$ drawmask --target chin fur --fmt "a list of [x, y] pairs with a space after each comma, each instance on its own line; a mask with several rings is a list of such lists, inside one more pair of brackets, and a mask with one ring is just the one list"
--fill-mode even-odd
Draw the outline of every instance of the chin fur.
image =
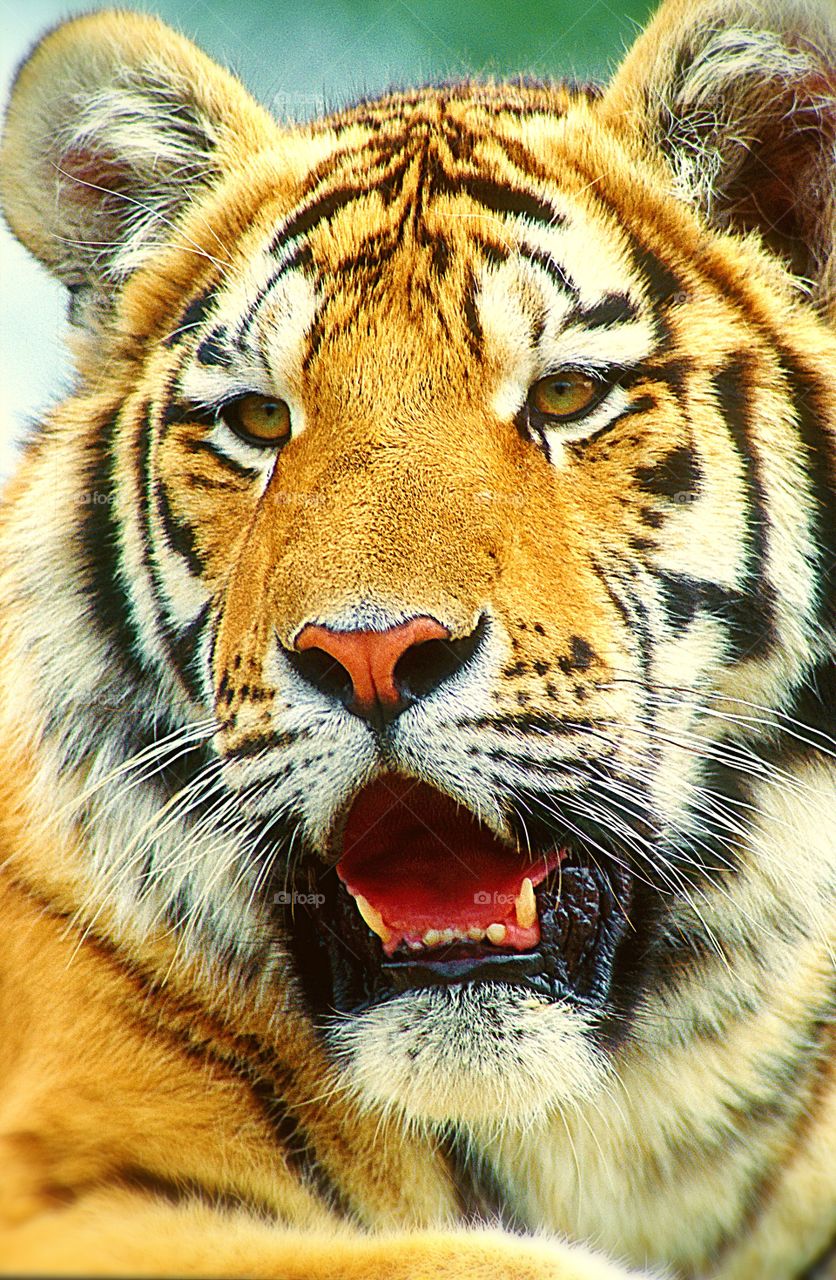
[[335, 1025], [331, 1034], [346, 1073], [346, 1084], [361, 1102], [395, 1112], [414, 1123], [529, 1124], [561, 1106], [574, 1106], [594, 1096], [607, 1080], [608, 1059], [590, 1038], [590, 1020], [580, 1011], [542, 1001], [497, 984], [486, 984], [473, 988], [451, 987], [412, 992]]

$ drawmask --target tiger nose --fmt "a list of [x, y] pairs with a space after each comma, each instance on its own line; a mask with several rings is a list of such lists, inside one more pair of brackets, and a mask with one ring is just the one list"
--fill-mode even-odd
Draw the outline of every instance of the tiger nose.
[[296, 671], [321, 692], [338, 699], [353, 713], [379, 726], [390, 722], [419, 697], [433, 691], [449, 674], [449, 655], [446, 651], [451, 632], [431, 616], [420, 616], [382, 631], [361, 630], [339, 631], [317, 624], [307, 624], [295, 641], [296, 654], [289, 654]]

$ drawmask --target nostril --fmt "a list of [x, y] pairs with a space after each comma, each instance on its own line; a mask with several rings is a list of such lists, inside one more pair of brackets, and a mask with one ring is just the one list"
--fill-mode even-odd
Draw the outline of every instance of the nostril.
[[412, 646], [397, 662], [394, 669], [394, 682], [406, 700], [413, 701], [428, 696], [445, 681], [457, 673], [476, 653], [486, 632], [486, 622], [483, 615], [474, 631], [467, 636], [459, 639], [433, 639]]
[[300, 677], [325, 694], [346, 705], [352, 702], [354, 695], [354, 688], [351, 676], [344, 666], [336, 658], [319, 648], [310, 648], [303, 652], [286, 651], [286, 656], [291, 665]]
[[449, 673], [452, 659], [447, 648], [450, 642], [439, 640], [431, 640], [415, 646], [400, 658], [394, 669], [394, 683], [403, 696], [413, 700], [429, 695]]

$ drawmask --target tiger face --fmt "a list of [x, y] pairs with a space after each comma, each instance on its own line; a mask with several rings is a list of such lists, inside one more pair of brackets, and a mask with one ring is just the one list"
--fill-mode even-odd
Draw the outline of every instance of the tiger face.
[[[555, 87], [468, 85], [381, 98], [305, 127], [281, 131], [227, 78], [191, 50], [147, 19], [82, 19], [54, 36], [54, 52], [79, 75], [85, 22], [106, 84], [35, 152], [23, 127], [8, 142], [10, 220], [75, 289], [83, 383], [42, 448], [98, 497], [81, 515], [58, 495], [72, 530], [57, 567], [45, 569], [74, 661], [27, 637], [38, 656], [33, 696], [52, 715], [46, 731], [58, 769], [102, 780], [85, 813], [97, 888], [136, 929], [175, 928], [184, 946], [261, 984], [273, 982], [310, 1016], [358, 1097], [425, 1121], [521, 1120], [593, 1098], [607, 1085], [615, 1056], [643, 1043], [696, 950], [725, 945], [779, 910], [799, 869], [761, 829], [757, 787], [769, 780], [767, 740], [833, 649], [828, 504], [834, 411], [827, 384], [836, 350], [831, 328], [791, 272], [822, 275], [829, 215], [786, 209], [788, 139], [806, 191], [821, 185], [829, 136], [771, 116], [759, 133], [775, 182], [760, 202], [740, 196], [744, 159], [694, 108], [693, 137], [681, 112], [704, 88], [684, 67], [669, 72], [653, 109], [643, 66], [630, 63], [607, 95]], [[156, 766], [118, 806], [109, 773], [145, 750]], [[28, 66], [19, 93], [33, 119], [51, 111], [49, 79]], [[57, 194], [36, 213], [21, 174], [47, 171]], [[719, 82], [730, 70], [722, 31], [703, 51]], [[694, 139], [700, 129], [706, 155], [732, 175], [710, 189]], [[135, 710], [129, 725], [101, 709], [126, 702]], [[49, 218], [63, 219], [60, 260]]]

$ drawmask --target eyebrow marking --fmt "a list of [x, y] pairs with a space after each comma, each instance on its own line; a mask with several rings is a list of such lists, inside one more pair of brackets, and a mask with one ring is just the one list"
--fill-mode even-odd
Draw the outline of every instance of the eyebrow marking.
[[539, 267], [548, 275], [559, 290], [569, 295], [576, 308], [581, 306], [578, 287], [561, 264], [549, 253], [543, 250], [527, 244], [522, 244], [517, 248], [520, 257]]
[[607, 293], [601, 300], [588, 306], [578, 303], [567, 318], [566, 324], [581, 324], [588, 328], [606, 328], [612, 325], [631, 322], [639, 318], [638, 310], [634, 302], [624, 293]]

